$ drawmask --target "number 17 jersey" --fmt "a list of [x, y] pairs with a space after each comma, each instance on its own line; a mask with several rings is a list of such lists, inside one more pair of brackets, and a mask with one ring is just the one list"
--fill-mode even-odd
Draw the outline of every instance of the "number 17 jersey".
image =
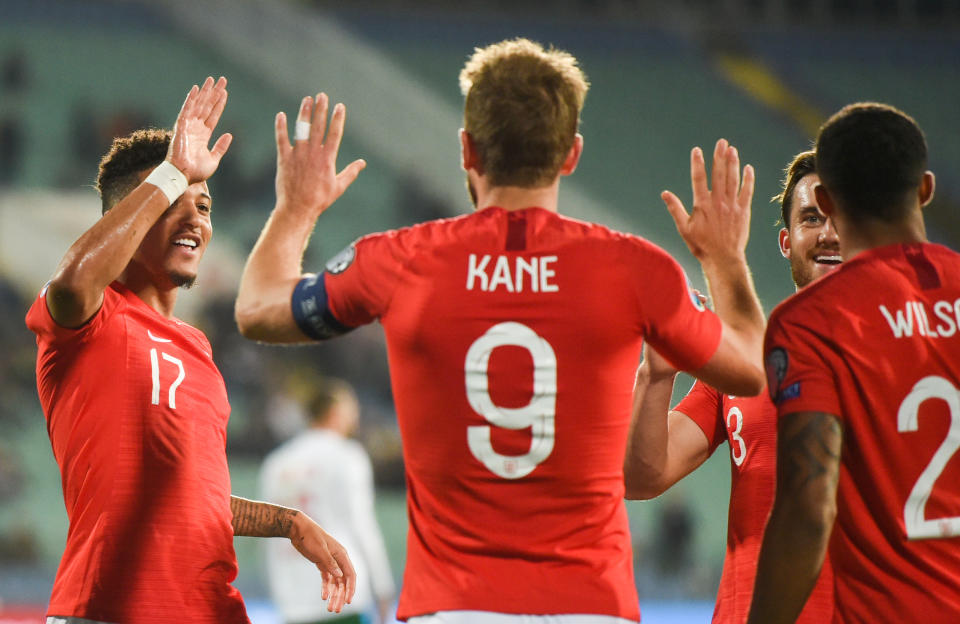
[[681, 267], [663, 251], [640, 238], [560, 216], [540, 208], [511, 211], [491, 207], [472, 214], [365, 237], [330, 263], [322, 279], [325, 301], [305, 304], [328, 312], [328, 321], [345, 329], [379, 319], [385, 329], [392, 384], [407, 470], [409, 529], [406, 567], [398, 612], [400, 619], [438, 611], [473, 610], [523, 614], [599, 614], [636, 622], [639, 617], [622, 475], [634, 375], [644, 337], [684, 370], [701, 367], [715, 351], [720, 339], [720, 321], [690, 294]]
[[100, 310], [79, 329], [60, 328], [46, 306], [46, 289], [37, 297], [26, 318], [27, 326], [37, 335], [37, 385], [54, 456], [59, 466], [69, 530], [48, 607], [48, 615], [127, 624], [162, 624], [175, 621], [212, 624], [249, 624], [239, 592], [231, 584], [237, 574], [230, 506], [230, 480], [225, 450], [226, 430], [230, 411], [224, 382], [213, 360], [210, 344], [202, 332], [176, 319], [165, 318], [118, 281], [106, 288]]

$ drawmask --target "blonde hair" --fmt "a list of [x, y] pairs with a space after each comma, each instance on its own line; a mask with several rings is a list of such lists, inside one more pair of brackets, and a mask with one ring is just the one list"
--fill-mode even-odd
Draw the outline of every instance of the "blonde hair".
[[492, 185], [534, 188], [548, 185], [555, 179], [574, 142], [579, 123], [579, 117], [589, 84], [575, 57], [566, 52], [552, 48], [546, 50], [539, 44], [524, 38], [516, 38], [476, 49], [460, 73], [459, 84], [465, 97], [464, 126], [476, 149], [482, 166]]

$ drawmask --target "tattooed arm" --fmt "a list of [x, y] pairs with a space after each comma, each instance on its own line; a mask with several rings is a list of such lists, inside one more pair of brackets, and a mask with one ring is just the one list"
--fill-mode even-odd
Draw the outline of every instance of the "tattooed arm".
[[261, 537], [289, 537], [294, 518], [302, 513], [297, 510], [268, 503], [250, 500], [232, 495], [230, 500], [234, 535], [238, 536]]
[[776, 497], [763, 539], [748, 623], [763, 623], [794, 622], [801, 611], [820, 573], [836, 514], [836, 495], [839, 473], [842, 436], [842, 429], [837, 416], [816, 412], [798, 412], [781, 417], [778, 432]]
[[235, 536], [267, 537], [287, 537], [298, 551], [317, 566], [323, 577], [321, 597], [328, 602], [327, 610], [339, 613], [345, 603], [351, 602], [356, 585], [356, 573], [344, 547], [328, 534], [308, 516], [298, 510], [268, 503], [231, 496], [232, 523]]

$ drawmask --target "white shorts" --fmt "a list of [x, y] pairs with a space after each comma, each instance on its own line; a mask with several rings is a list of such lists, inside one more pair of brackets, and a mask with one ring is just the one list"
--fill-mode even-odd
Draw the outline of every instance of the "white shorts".
[[45, 624], [111, 624], [108, 623], [70, 616], [66, 617], [50, 616], [46, 618]]
[[613, 616], [594, 614], [561, 614], [543, 615], [511, 614], [492, 612], [460, 610], [456, 611], [442, 611], [426, 615], [412, 617], [408, 618], [408, 624], [636, 624], [636, 621]]

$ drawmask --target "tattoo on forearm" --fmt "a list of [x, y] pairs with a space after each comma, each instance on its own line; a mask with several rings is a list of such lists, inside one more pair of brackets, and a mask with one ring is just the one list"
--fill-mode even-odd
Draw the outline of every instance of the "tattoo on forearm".
[[825, 476], [831, 485], [835, 484], [839, 475], [840, 450], [842, 435], [842, 431], [839, 421], [830, 414], [811, 413], [793, 418], [794, 422], [788, 423], [781, 433], [779, 459], [785, 463], [780, 473], [785, 489], [792, 491], [802, 490], [813, 481]]
[[236, 536], [266, 537], [288, 537], [294, 518], [299, 512], [293, 509], [258, 501], [254, 501], [235, 496], [231, 496], [232, 525]]

